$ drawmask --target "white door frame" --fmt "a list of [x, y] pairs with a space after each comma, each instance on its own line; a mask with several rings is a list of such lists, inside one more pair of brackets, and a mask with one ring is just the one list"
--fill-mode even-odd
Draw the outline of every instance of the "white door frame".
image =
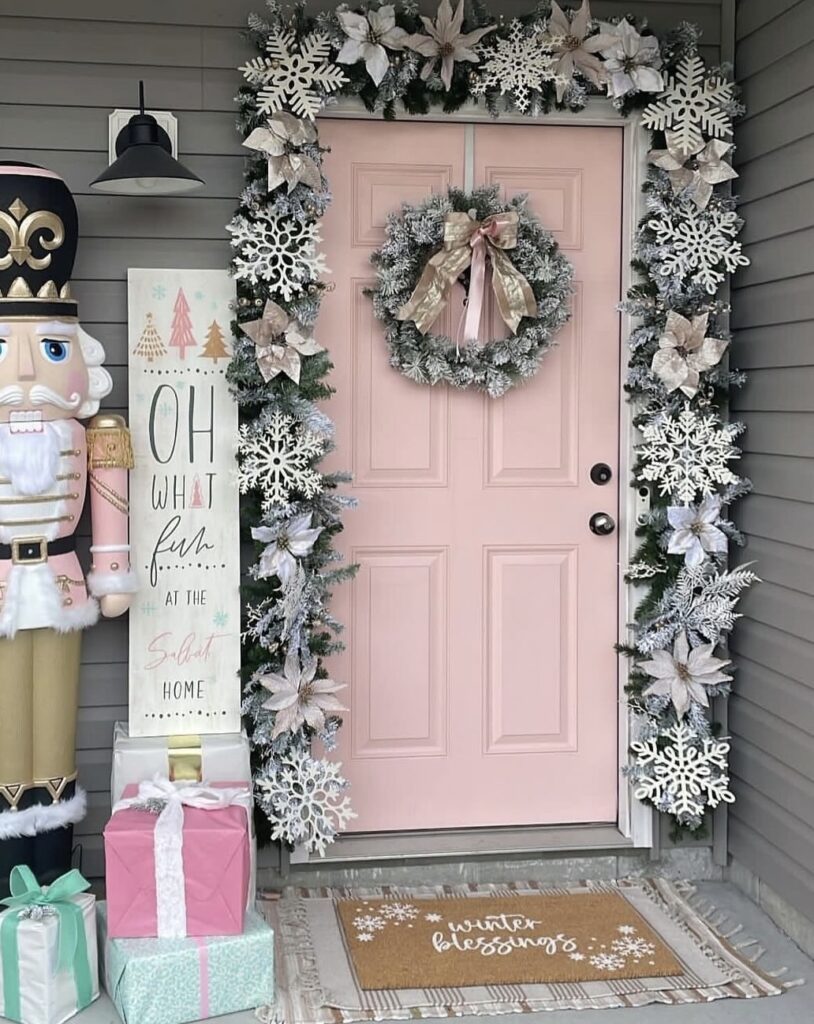
[[[618, 655], [618, 745], [619, 777], [616, 831], [605, 826], [547, 827], [519, 829], [453, 830], [453, 840], [431, 842], [427, 833], [384, 833], [341, 836], [329, 850], [327, 860], [342, 861], [413, 856], [457, 856], [466, 852], [461, 837], [480, 835], [485, 842], [469, 842], [468, 852], [490, 853], [626, 847], [653, 848], [655, 842], [654, 811], [636, 799], [621, 769], [627, 765], [634, 720], [625, 691], [629, 670], [628, 658]], [[637, 227], [646, 210], [642, 190], [648, 167], [649, 133], [642, 127], [639, 113], [623, 118], [606, 98], [592, 97], [581, 112], [555, 111], [536, 118], [516, 113], [501, 114], [497, 122], [482, 103], [468, 103], [452, 114], [434, 110], [427, 114], [412, 115], [400, 109], [397, 119], [431, 122], [532, 124], [612, 127], [623, 130], [623, 190], [621, 295], [625, 296], [634, 279], [631, 263]], [[620, 426], [618, 534], [619, 570], [619, 641], [627, 639], [635, 608], [641, 596], [640, 589], [625, 582], [624, 573], [638, 544], [635, 536], [637, 517], [649, 508], [649, 491], [629, 487], [635, 456], [636, 428], [623, 385], [627, 375], [629, 351], [627, 341], [634, 326], [631, 316], [622, 312], [620, 326], [619, 422]], [[327, 102], [319, 117], [380, 120], [382, 115], [369, 112], [358, 98], [349, 97]], [[294, 854], [292, 862], [308, 859]], [[472, 188], [472, 181], [464, 182], [467, 190]]]

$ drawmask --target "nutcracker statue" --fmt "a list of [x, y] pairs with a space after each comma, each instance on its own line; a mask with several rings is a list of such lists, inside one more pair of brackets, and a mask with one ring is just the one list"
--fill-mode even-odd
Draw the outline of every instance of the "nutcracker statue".
[[[81, 632], [100, 616], [119, 616], [127, 610], [136, 585], [128, 557], [128, 469], [133, 465], [129, 435], [122, 417], [98, 413], [99, 402], [112, 388], [101, 345], [81, 328], [69, 283], [77, 245], [78, 221], [75, 203], [63, 179], [45, 169], [27, 164], [0, 163], [0, 896], [5, 895], [9, 869], [26, 862], [44, 884], [70, 867], [73, 825], [84, 817], [86, 798], [77, 781], [75, 750]], [[90, 484], [90, 571], [86, 579], [77, 556], [77, 531]], [[87, 430], [79, 421], [90, 418]]]

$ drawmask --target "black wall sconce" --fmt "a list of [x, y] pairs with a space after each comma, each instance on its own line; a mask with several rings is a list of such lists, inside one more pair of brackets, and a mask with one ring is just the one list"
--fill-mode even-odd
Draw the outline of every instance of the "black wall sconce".
[[202, 187], [205, 182], [173, 157], [170, 137], [151, 114], [145, 113], [144, 84], [139, 81], [139, 111], [119, 133], [115, 143], [116, 160], [89, 185], [95, 190], [110, 194], [137, 196], [182, 194]]

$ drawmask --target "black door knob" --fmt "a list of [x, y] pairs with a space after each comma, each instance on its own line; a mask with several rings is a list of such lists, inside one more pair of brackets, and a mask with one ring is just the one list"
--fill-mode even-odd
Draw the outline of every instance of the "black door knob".
[[612, 478], [612, 468], [607, 464], [601, 462], [593, 465], [590, 471], [590, 478], [593, 483], [599, 485], [607, 484]]
[[616, 524], [613, 518], [610, 514], [603, 512], [597, 512], [592, 515], [589, 521], [589, 526], [592, 532], [597, 535], [602, 536], [608, 535], [614, 532]]

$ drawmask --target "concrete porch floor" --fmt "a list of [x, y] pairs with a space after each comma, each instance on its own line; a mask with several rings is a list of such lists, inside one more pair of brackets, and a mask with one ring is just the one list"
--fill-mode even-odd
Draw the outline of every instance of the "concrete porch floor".
[[[525, 1015], [509, 1015], [499, 1018], [507, 1024], [512, 1018], [520, 1024], [601, 1024], [652, 1024], [763, 1024], [767, 1021], [777, 1024], [812, 1024], [814, 1020], [814, 962], [777, 928], [770, 918], [734, 885], [720, 882], [700, 882], [697, 890], [731, 917], [734, 923], [743, 924], [743, 935], [756, 939], [767, 950], [759, 964], [769, 971], [786, 965], [789, 969], [783, 980], [804, 979], [805, 984], [789, 990], [780, 997], [745, 1000], [728, 999], [711, 1003], [677, 1006], [658, 1005], [632, 1009], [573, 1011], [558, 1011]], [[118, 1024], [119, 1016], [105, 993], [98, 1001], [74, 1019], [79, 1024]], [[248, 1024], [257, 1020], [251, 1011], [217, 1018], [223, 1024]], [[463, 1024], [482, 1024], [488, 1018], [456, 1018]], [[142, 1024], [136, 1020], [128, 1024]]]

